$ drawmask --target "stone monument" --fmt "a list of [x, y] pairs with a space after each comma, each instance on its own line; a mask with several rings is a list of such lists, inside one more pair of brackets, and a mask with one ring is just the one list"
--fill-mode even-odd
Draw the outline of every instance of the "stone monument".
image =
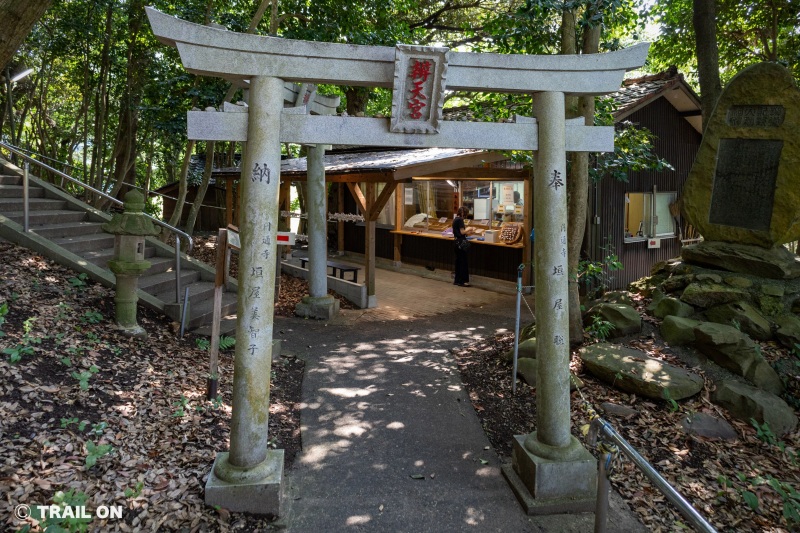
[[790, 279], [800, 276], [800, 263], [781, 244], [800, 239], [800, 134], [800, 93], [788, 69], [773, 63], [761, 63], [747, 68], [732, 79], [721, 96], [707, 124], [699, 151], [683, 191], [682, 205], [683, 213], [704, 238], [704, 242], [684, 247], [682, 257], [688, 262], [715, 268], [776, 279]]

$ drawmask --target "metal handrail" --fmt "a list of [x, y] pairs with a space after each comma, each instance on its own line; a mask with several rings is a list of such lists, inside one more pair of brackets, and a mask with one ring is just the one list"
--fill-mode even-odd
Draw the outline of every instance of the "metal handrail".
[[[28, 148], [2, 143], [6, 146], [15, 148], [44, 159], [50, 160], [75, 170], [81, 170], [80, 168], [65, 162], [46, 156]], [[149, 189], [148, 194], [156, 195], [168, 199], [173, 200], [177, 202], [178, 198], [169, 196], [155, 190]], [[224, 210], [227, 208], [223, 207], [201, 203], [200, 207], [211, 209]], [[145, 191], [145, 188], [134, 184], [126, 183], [125, 186]], [[189, 201], [184, 201], [183, 204], [185, 205], [194, 203]]]
[[[705, 533], [717, 533], [716, 529], [676, 490], [649, 463], [606, 421], [598, 416], [592, 419], [588, 439], [593, 446], [599, 437], [604, 437], [613, 444], [636, 465], [645, 476], [652, 481], [655, 485], [691, 524], [696, 530]], [[596, 530], [604, 531], [604, 524], [598, 529], [596, 523]], [[600, 493], [598, 489], [598, 499], [600, 499]]]
[[[26, 161], [34, 164], [42, 168], [76, 184], [87, 190], [108, 200], [117, 205], [125, 205], [123, 202], [89, 185], [27, 155], [20, 150], [4, 142], [0, 141], [0, 146], [6, 149], [10, 152], [21, 157]], [[180, 282], [181, 271], [180, 264], [180, 238], [183, 237], [187, 240], [187, 253], [191, 252], [193, 248], [193, 240], [189, 234], [164, 222], [153, 216], [146, 213], [142, 213], [147, 217], [160, 226], [166, 228], [176, 235], [175, 250], [176, 295], [176, 303], [180, 303], [181, 299]], [[27, 210], [27, 205], [25, 205], [23, 210]]]

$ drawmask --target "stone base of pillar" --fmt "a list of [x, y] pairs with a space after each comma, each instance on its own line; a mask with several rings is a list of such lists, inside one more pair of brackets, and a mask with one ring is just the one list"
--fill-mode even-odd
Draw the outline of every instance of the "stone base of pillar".
[[403, 264], [402, 261], [393, 261], [393, 263], [392, 263], [394, 268], [398, 269], [402, 268]]
[[327, 320], [334, 318], [339, 313], [340, 303], [337, 299], [330, 295], [319, 297], [304, 296], [300, 303], [296, 304], [295, 315], [306, 318], [313, 318]]
[[512, 464], [503, 466], [502, 471], [518, 499], [528, 515], [538, 515], [590, 512], [595, 511], [597, 479], [597, 460], [573, 436], [568, 459], [547, 459], [532, 454], [524, 445], [527, 435], [514, 436], [512, 455]]
[[[247, 512], [262, 515], [281, 516], [283, 493], [283, 478], [284, 450], [269, 450], [265, 462], [267, 464], [264, 470], [269, 473], [263, 478], [254, 480], [246, 479], [236, 482], [227, 482], [219, 478], [215, 472], [220, 463], [227, 464], [228, 452], [218, 453], [205, 486], [205, 503], [209, 506], [218, 506], [234, 512]], [[263, 463], [256, 468], [261, 470]]]
[[378, 307], [378, 303], [377, 296], [375, 295], [369, 295], [367, 299], [367, 308], [376, 308]]
[[119, 333], [126, 336], [135, 338], [140, 339], [146, 339], [148, 335], [145, 329], [138, 325], [130, 326], [125, 326], [118, 324], [115, 325], [115, 330]]

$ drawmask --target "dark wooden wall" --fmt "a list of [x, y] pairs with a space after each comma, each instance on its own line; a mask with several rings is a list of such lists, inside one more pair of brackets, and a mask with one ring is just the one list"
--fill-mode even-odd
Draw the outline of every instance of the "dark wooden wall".
[[[649, 274], [652, 264], [679, 256], [681, 244], [678, 237], [661, 239], [661, 248], [647, 249], [647, 241], [624, 243], [624, 215], [625, 205], [624, 196], [626, 192], [651, 192], [656, 185], [659, 192], [677, 192], [680, 199], [683, 186], [700, 145], [701, 135], [663, 98], [658, 98], [650, 104], [632, 114], [626, 119], [638, 126], [647, 128], [657, 137], [654, 144], [656, 154], [670, 163], [676, 169], [659, 172], [646, 171], [629, 173], [629, 182], [621, 182], [609, 177], [602, 179], [599, 184], [590, 186], [589, 210], [590, 214], [587, 251], [593, 260], [601, 260], [605, 255], [603, 248], [609, 245], [623, 263], [624, 269], [610, 274], [613, 278], [610, 283], [611, 289], [624, 289], [629, 283]], [[599, 222], [594, 217], [599, 217]]]

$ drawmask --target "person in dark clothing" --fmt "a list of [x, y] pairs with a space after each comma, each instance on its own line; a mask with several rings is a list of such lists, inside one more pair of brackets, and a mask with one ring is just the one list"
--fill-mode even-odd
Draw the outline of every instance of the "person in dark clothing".
[[455, 241], [455, 276], [454, 285], [469, 287], [468, 255], [468, 251], [463, 249], [461, 243], [467, 240], [467, 235], [471, 233], [472, 228], [466, 228], [464, 220], [468, 213], [468, 209], [462, 206], [458, 210], [452, 224], [453, 233]]

